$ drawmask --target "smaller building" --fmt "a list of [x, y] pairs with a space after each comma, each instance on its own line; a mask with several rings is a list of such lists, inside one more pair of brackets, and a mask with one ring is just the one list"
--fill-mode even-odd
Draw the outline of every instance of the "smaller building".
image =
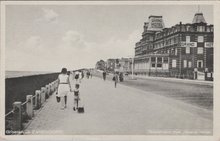
[[114, 72], [115, 69], [116, 59], [107, 59], [106, 64], [106, 70], [109, 72]]
[[132, 58], [121, 58], [119, 61], [119, 70], [122, 72], [127, 73], [131, 73], [132, 62]]
[[136, 74], [145, 75], [151, 75], [162, 76], [166, 76], [169, 72], [169, 54], [147, 54], [149, 55], [144, 55], [140, 57], [135, 57], [134, 60], [135, 60], [134, 65], [134, 69]]
[[101, 60], [97, 62], [95, 68], [99, 70], [103, 70], [103, 72], [106, 68], [106, 62], [102, 60]]

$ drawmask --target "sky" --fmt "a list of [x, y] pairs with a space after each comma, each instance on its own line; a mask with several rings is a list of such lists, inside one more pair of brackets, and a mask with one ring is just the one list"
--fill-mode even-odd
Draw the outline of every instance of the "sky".
[[[191, 23], [195, 14], [198, 10], [198, 5], [6, 5], [6, 19], [5, 23], [6, 27], [6, 44], [5, 48], [6, 54], [5, 60], [6, 70], [21, 71], [60, 71], [62, 67], [66, 67], [69, 70], [84, 68], [94, 68], [97, 61], [101, 59], [106, 60], [109, 58], [113, 58], [130, 57], [134, 56], [134, 51], [135, 43], [140, 40], [143, 29], [144, 22], [147, 22], [150, 15], [158, 15], [162, 16], [166, 27], [170, 27], [182, 21], [182, 23]], [[209, 5], [201, 5], [200, 10], [203, 14], [207, 23], [209, 24], [213, 24], [213, 7]]]

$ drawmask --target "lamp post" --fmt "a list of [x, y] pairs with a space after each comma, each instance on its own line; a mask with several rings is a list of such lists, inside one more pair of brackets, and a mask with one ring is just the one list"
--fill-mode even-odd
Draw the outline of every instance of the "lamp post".
[[134, 79], [134, 74], [133, 76], [134, 71], [133, 73], [134, 69], [133, 71], [134, 67], [134, 57], [132, 57], [132, 79]]
[[134, 56], [132, 55], [130, 55], [126, 57], [133, 59], [130, 61], [132, 61], [131, 64], [131, 69], [132, 75], [132, 79], [134, 79]]

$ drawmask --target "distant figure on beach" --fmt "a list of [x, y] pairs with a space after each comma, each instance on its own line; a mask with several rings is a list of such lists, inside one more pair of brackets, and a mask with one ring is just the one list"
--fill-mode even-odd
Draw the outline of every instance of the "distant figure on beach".
[[115, 72], [113, 78], [113, 79], [115, 86], [116, 89], [117, 85], [117, 84], [119, 80], [119, 76], [117, 72]]
[[103, 71], [103, 79], [105, 82], [106, 78], [106, 71]]
[[60, 97], [61, 104], [61, 108], [62, 110], [66, 108], [67, 100], [67, 95], [70, 91], [70, 89], [71, 85], [70, 87], [69, 75], [67, 75], [67, 70], [66, 68], [62, 68], [61, 73], [60, 75], [59, 73], [58, 80], [58, 92], [57, 96]]

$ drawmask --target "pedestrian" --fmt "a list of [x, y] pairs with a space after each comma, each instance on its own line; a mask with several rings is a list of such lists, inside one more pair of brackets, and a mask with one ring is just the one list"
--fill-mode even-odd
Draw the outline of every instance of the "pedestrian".
[[105, 82], [106, 78], [106, 71], [103, 71], [103, 79]]
[[81, 70], [81, 77], [83, 80], [84, 76], [84, 72], [85, 71]]
[[86, 74], [87, 75], [87, 79], [89, 79], [90, 75], [90, 71], [88, 70]]
[[90, 75], [91, 79], [93, 74], [91, 70]]
[[115, 85], [115, 89], [119, 80], [119, 77], [117, 72], [115, 72], [113, 78], [114, 83]]
[[61, 108], [62, 110], [66, 108], [67, 106], [66, 107], [67, 101], [67, 95], [70, 91], [70, 89], [71, 85], [70, 87], [69, 75], [67, 75], [67, 70], [66, 68], [62, 68], [61, 73], [60, 75], [59, 73], [58, 80], [58, 92], [57, 96], [60, 98], [61, 104]]
[[75, 83], [79, 83], [79, 72], [77, 70], [74, 74], [74, 77]]
[[73, 105], [74, 103], [73, 109], [74, 111], [78, 109], [78, 104], [80, 99], [79, 94], [79, 89], [80, 85], [79, 84], [75, 84], [74, 95], [74, 101]]
[[79, 80], [80, 84], [83, 78], [82, 71], [79, 71]]

